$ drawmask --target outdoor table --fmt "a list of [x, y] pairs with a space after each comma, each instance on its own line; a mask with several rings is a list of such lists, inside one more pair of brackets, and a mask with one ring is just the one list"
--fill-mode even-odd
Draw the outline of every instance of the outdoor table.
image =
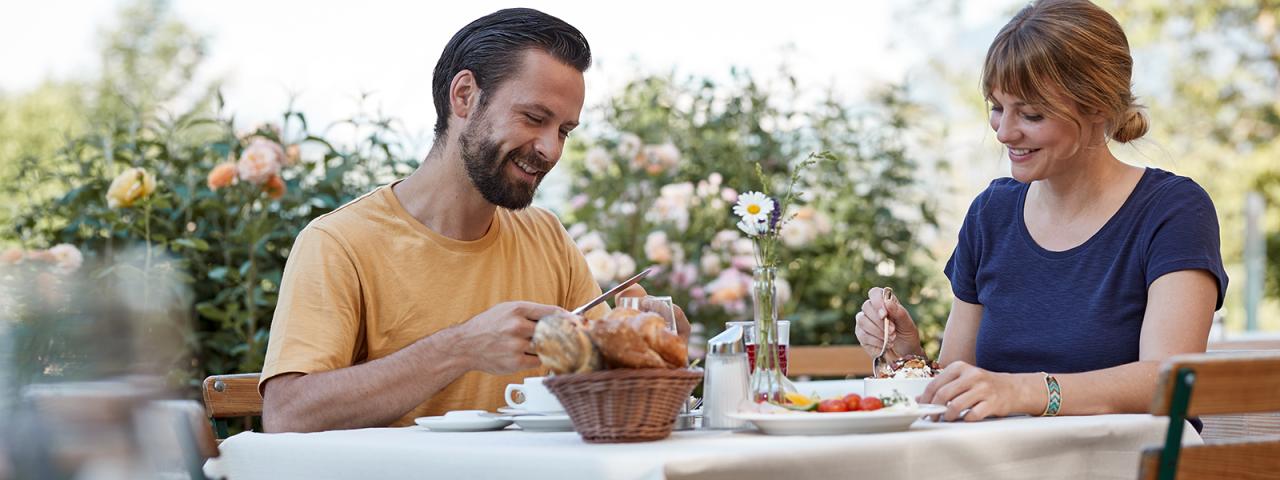
[[[395, 478], [642, 479], [670, 479], [907, 478], [1117, 478], [1132, 479], [1137, 475], [1139, 454], [1144, 447], [1162, 444], [1168, 418], [1141, 414], [1063, 417], [1015, 417], [968, 423], [918, 421], [906, 432], [825, 436], [767, 436], [752, 430], [728, 431], [701, 430], [677, 431], [663, 441], [625, 444], [587, 444], [574, 432], [529, 433], [510, 427], [502, 431], [458, 433], [433, 432], [421, 427], [377, 428], [298, 434], [239, 433], [221, 443], [221, 455], [205, 464], [207, 475], [238, 480], [278, 478]], [[861, 391], [861, 381], [799, 382], [800, 392], [830, 395]], [[1183, 443], [1201, 443], [1195, 430], [1187, 427]]]

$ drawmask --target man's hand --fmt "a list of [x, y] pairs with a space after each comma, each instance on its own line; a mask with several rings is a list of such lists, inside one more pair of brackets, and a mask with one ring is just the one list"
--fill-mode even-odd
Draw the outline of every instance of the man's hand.
[[538, 367], [541, 363], [538, 357], [532, 352], [531, 341], [538, 319], [564, 310], [560, 307], [528, 302], [519, 301], [502, 303], [490, 308], [455, 328], [455, 352], [468, 357], [470, 368], [493, 374], [507, 374]]

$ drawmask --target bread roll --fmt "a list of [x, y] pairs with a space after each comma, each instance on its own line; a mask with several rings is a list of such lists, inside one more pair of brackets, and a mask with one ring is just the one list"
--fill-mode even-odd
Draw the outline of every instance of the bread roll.
[[544, 366], [557, 374], [590, 372], [601, 368], [602, 361], [599, 353], [588, 336], [581, 317], [567, 312], [560, 312], [540, 319], [534, 333], [532, 341], [533, 348]]

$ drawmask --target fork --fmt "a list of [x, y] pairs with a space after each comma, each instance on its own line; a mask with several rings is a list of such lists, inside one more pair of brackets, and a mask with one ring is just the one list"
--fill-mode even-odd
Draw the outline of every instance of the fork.
[[881, 375], [881, 365], [884, 359], [887, 349], [889, 329], [889, 320], [887, 314], [889, 300], [894, 298], [893, 290], [889, 287], [882, 288], [882, 303], [885, 307], [886, 315], [882, 321], [883, 327], [882, 346], [878, 355], [872, 359], [873, 367], [873, 376], [877, 378]]

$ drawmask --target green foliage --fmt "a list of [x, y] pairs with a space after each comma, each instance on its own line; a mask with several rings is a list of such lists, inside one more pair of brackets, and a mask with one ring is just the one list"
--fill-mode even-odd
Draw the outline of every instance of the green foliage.
[[[141, 243], [154, 252], [148, 258], [172, 258], [172, 264], [146, 263], [144, 270], [163, 269], [184, 272], [176, 279], [189, 286], [194, 295], [194, 335], [187, 340], [196, 358], [186, 371], [192, 381], [214, 373], [260, 371], [283, 268], [293, 239], [308, 222], [412, 167], [401, 155], [395, 132], [385, 123], [357, 119], [343, 123], [363, 134], [361, 143], [345, 150], [308, 131], [301, 113], [290, 111], [283, 116], [282, 129], [267, 125], [237, 136], [226, 116], [179, 115], [176, 123], [149, 116], [129, 119], [125, 125], [114, 125], [103, 134], [89, 134], [72, 139], [52, 160], [69, 167], [69, 173], [28, 168], [11, 184], [19, 191], [39, 185], [66, 193], [58, 197], [33, 203], [18, 214], [11, 233], [28, 245], [74, 244], [99, 263], [110, 266], [123, 248]], [[281, 171], [287, 192], [273, 200], [263, 188], [245, 180], [214, 191], [206, 182], [207, 174], [219, 163], [240, 157], [252, 136], [283, 144], [300, 143], [317, 154]], [[109, 208], [105, 197], [112, 179], [127, 167], [139, 167], [157, 176], [156, 192], [129, 207]]]
[[[936, 282], [935, 260], [922, 245], [921, 232], [937, 226], [933, 201], [921, 184], [917, 161], [909, 151], [906, 129], [915, 113], [902, 88], [887, 88], [869, 104], [856, 109], [828, 96], [813, 108], [804, 108], [794, 80], [780, 87], [760, 85], [749, 73], [736, 72], [727, 86], [702, 78], [679, 83], [668, 77], [648, 77], [632, 81], [605, 109], [605, 125], [589, 149], [579, 148], [569, 166], [573, 179], [570, 208], [563, 216], [603, 286], [625, 278], [636, 263], [661, 265], [664, 271], [647, 281], [652, 291], [672, 295], [709, 332], [719, 332], [727, 320], [749, 319], [751, 244], [738, 231], [730, 208], [738, 192], [784, 188], [793, 166], [815, 152], [830, 152], [830, 157], [800, 173], [796, 208], [784, 214], [791, 220], [784, 229], [780, 297], [789, 297], [781, 316], [792, 320], [793, 344], [855, 344], [851, 322], [871, 286], [890, 285], [901, 293], [935, 349], [947, 308]], [[759, 185], [757, 168], [770, 185]]]
[[[1280, 141], [1280, 124], [1280, 1], [1118, 0], [1107, 6], [1117, 17], [1130, 35], [1137, 55], [1156, 55], [1167, 60], [1167, 71], [1157, 74], [1168, 82], [1168, 90], [1158, 90], [1148, 102], [1153, 120], [1152, 138], [1169, 149], [1178, 173], [1188, 175], [1203, 185], [1215, 201], [1221, 225], [1224, 255], [1228, 263], [1237, 263], [1242, 258], [1244, 222], [1243, 216], [1245, 192], [1252, 190], [1262, 193], [1268, 205], [1264, 228], [1267, 233], [1267, 296], [1274, 300], [1280, 299], [1280, 240]], [[1230, 321], [1243, 323], [1242, 309], [1228, 309]], [[1244, 275], [1233, 275], [1232, 291], [1244, 286]], [[1228, 304], [1243, 301], [1244, 294], [1228, 294]]]

